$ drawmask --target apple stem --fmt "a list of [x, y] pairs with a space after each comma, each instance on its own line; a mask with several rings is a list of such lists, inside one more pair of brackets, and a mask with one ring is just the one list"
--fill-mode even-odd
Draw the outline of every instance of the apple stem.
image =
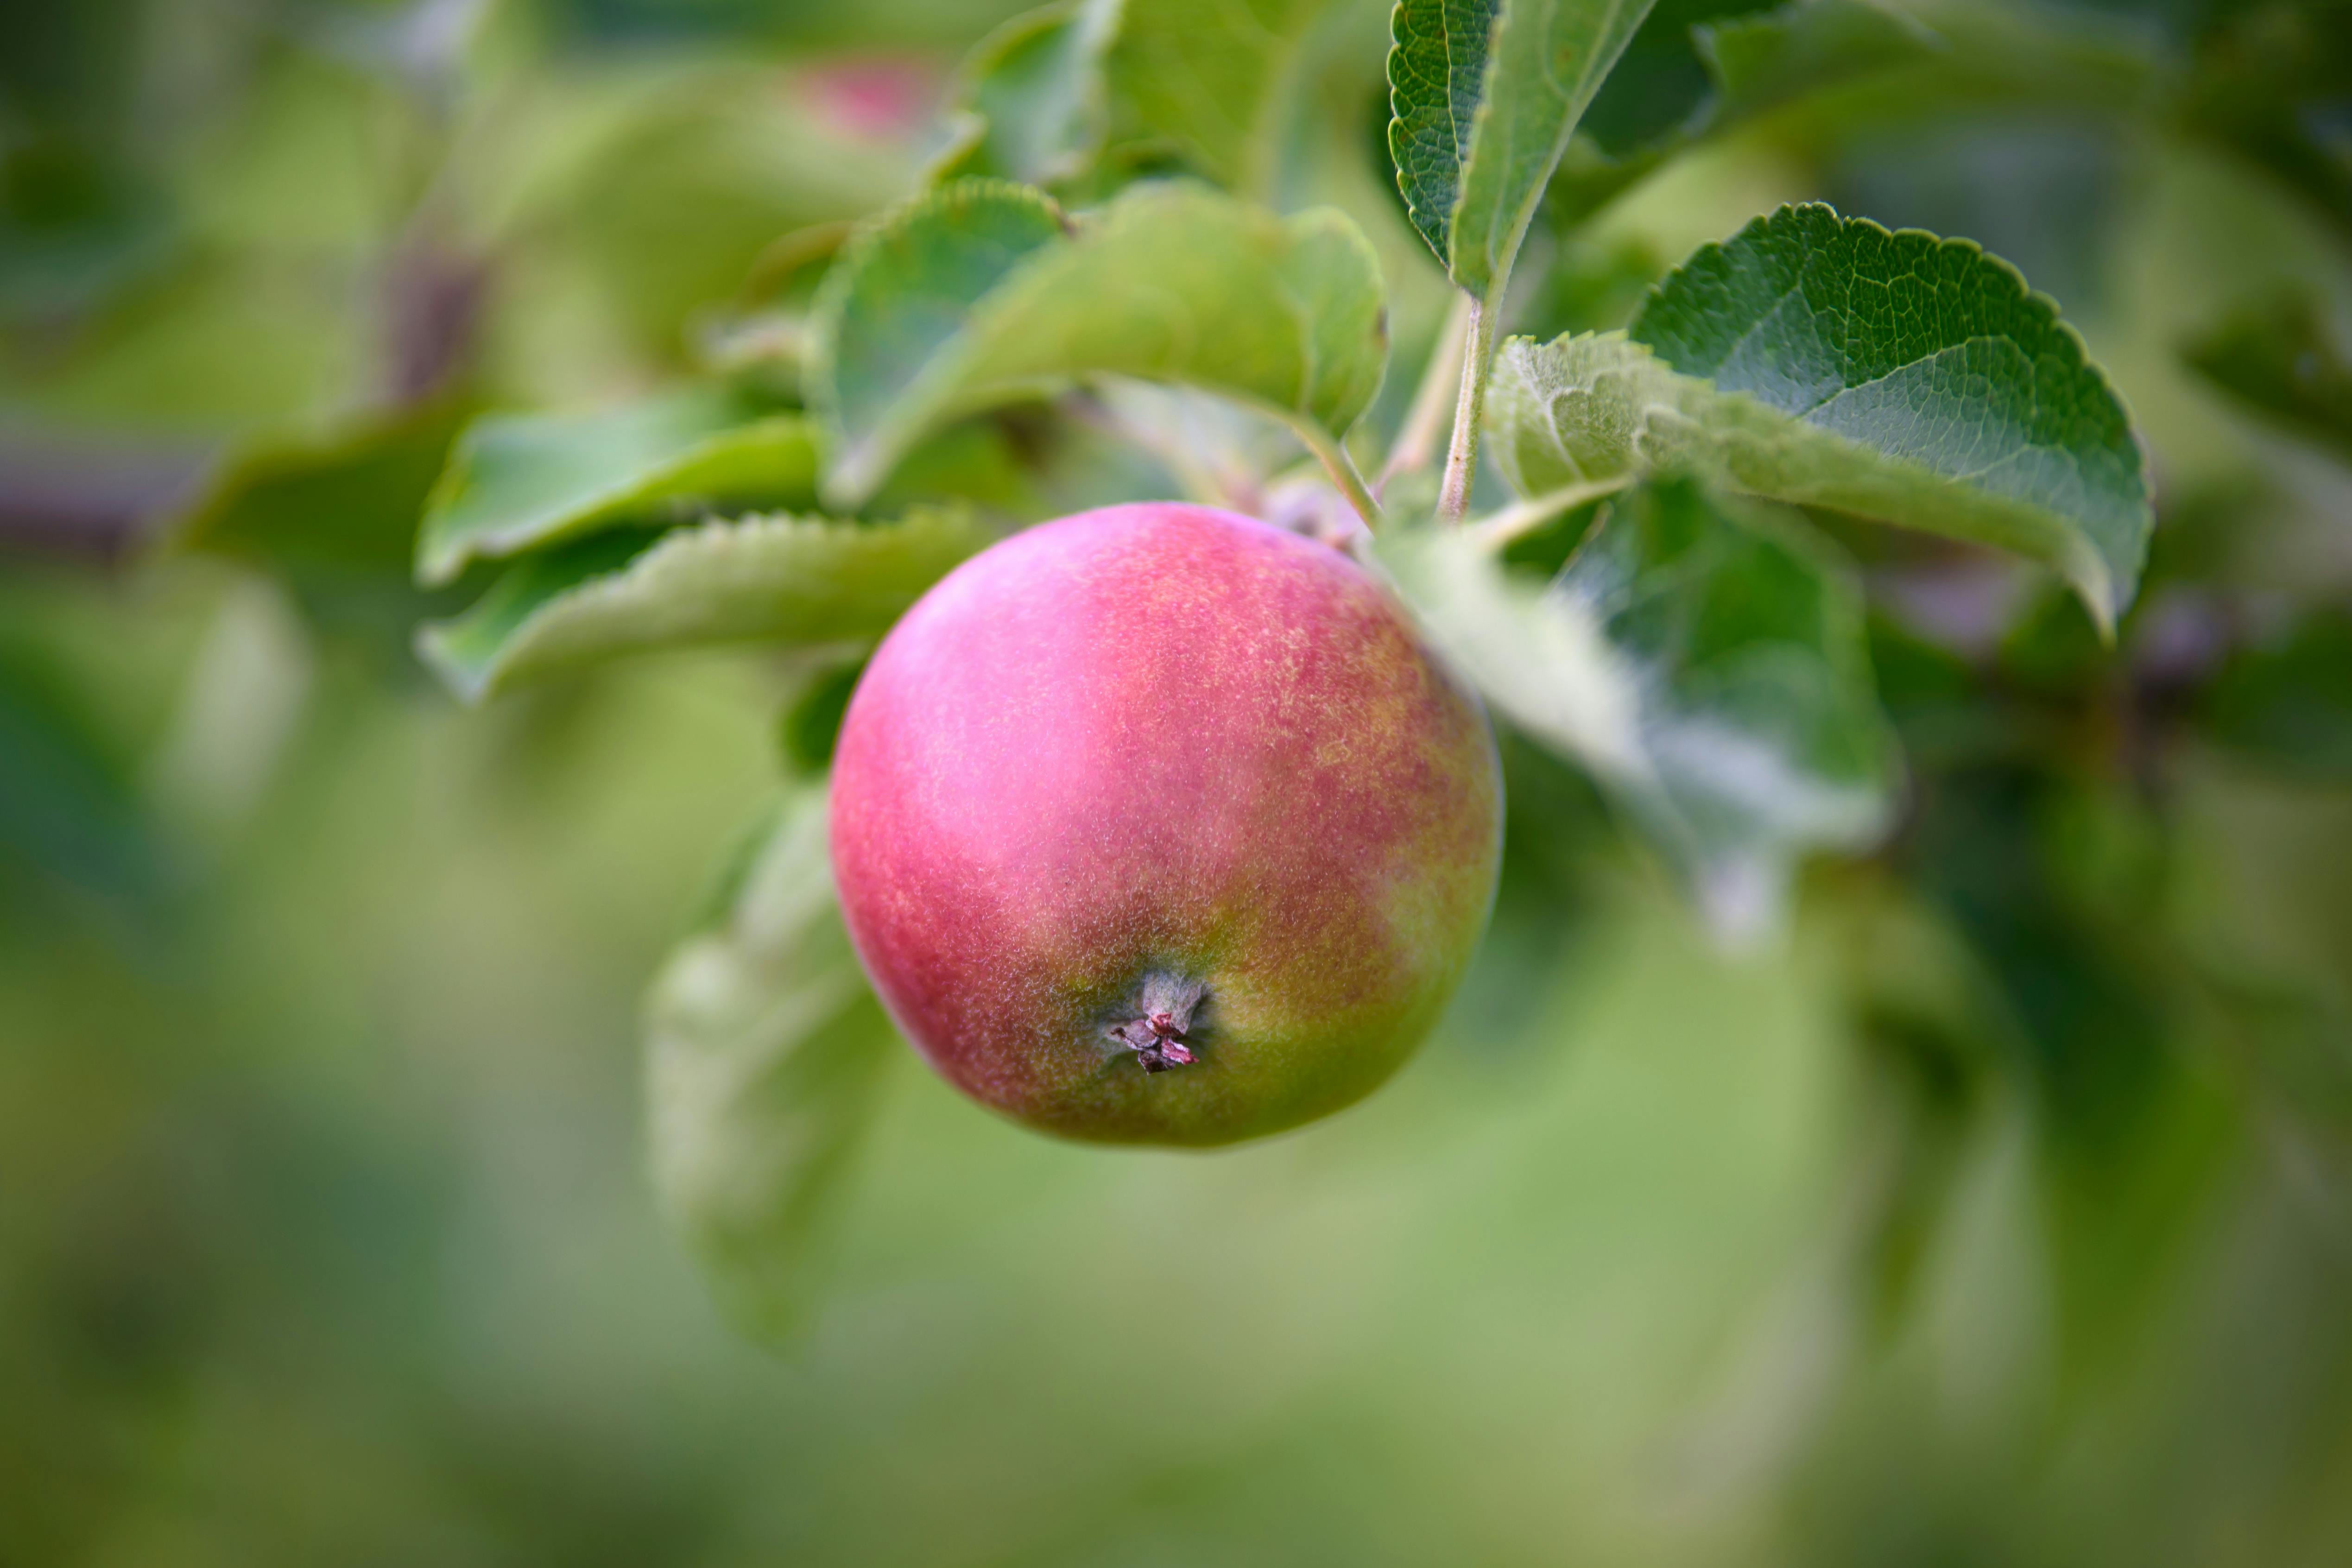
[[1196, 1043], [1186, 1033], [1196, 1012], [1207, 997], [1207, 988], [1199, 981], [1164, 971], [1152, 971], [1145, 975], [1131, 1004], [1131, 1015], [1108, 1026], [1106, 1036], [1121, 1048], [1132, 1051], [1148, 1075], [1193, 1064], [1198, 1059], [1192, 1047]]

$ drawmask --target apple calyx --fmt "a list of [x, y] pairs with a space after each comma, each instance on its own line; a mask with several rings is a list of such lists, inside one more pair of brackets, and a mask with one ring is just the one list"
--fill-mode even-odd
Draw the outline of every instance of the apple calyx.
[[1192, 1064], [1198, 1059], [1191, 1047], [1196, 1043], [1186, 1032], [1208, 992], [1202, 983], [1180, 975], [1154, 970], [1143, 978], [1131, 1006], [1131, 1016], [1108, 1026], [1105, 1033], [1118, 1047], [1132, 1052], [1147, 1074], [1155, 1074]]

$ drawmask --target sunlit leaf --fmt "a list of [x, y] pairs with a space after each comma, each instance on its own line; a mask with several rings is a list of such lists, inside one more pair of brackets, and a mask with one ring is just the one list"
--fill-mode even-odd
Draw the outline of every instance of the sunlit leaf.
[[824, 1234], [844, 1198], [847, 1169], [872, 1120], [893, 1054], [893, 1031], [860, 973], [835, 903], [826, 850], [825, 798], [822, 787], [804, 787], [792, 795], [743, 872], [730, 909], [719, 927], [690, 939], [670, 958], [650, 991], [646, 1026], [650, 1163], [663, 1210], [695, 1251], [724, 1310], [744, 1333], [772, 1343], [786, 1337], [805, 1319], [818, 1289]]
[[[1341, 214], [1323, 208], [1284, 219], [1192, 184], [1135, 186], [1069, 239], [1043, 233], [1052, 210], [1036, 195], [977, 182], [953, 186], [901, 209], [845, 260], [829, 292], [818, 390], [834, 437], [827, 492], [844, 505], [869, 495], [918, 437], [953, 416], [1106, 373], [1190, 385], [1255, 405], [1294, 425], [1337, 437], [1353, 423], [1380, 386], [1387, 349], [1379, 265], [1363, 236]], [[1008, 254], [1022, 240], [1033, 242], [1025, 257]]]
[[2320, 301], [2305, 294], [2288, 294], [2234, 313], [2184, 350], [2189, 364], [2245, 405], [2282, 426], [2352, 460], [2352, 368]]
[[1440, 643], [1513, 722], [1583, 763], [1685, 876], [1717, 924], [1732, 931], [1749, 931], [1777, 916], [1792, 864], [1810, 849], [1867, 846], [1887, 825], [1897, 769], [1868, 669], [1858, 587], [1847, 568], [1793, 516], [1715, 499], [1687, 479], [1641, 485], [1619, 498], [1549, 589], [1514, 577], [1470, 531], [1411, 531], [1381, 547]]
[[815, 503], [816, 455], [813, 432], [802, 416], [774, 413], [724, 388], [701, 387], [597, 414], [503, 416], [478, 420], [463, 434], [432, 497], [417, 542], [416, 574], [427, 584], [450, 582], [471, 560], [509, 556], [625, 522], [679, 520], [709, 506], [799, 508]]
[[988, 536], [962, 513], [932, 511], [890, 525], [782, 517], [718, 520], [669, 531], [613, 530], [524, 558], [462, 616], [422, 628], [419, 653], [457, 693], [471, 701], [565, 668], [664, 647], [746, 642], [796, 647], [876, 640], [936, 579], [986, 543]]
[[2139, 451], [2124, 406], [2052, 303], [1972, 245], [1843, 218], [1822, 205], [1784, 208], [1723, 245], [1706, 247], [1658, 289], [1627, 333], [1505, 344], [1487, 410], [1494, 457], [1524, 495], [1659, 464], [1693, 466], [1736, 488], [2012, 551], [2053, 568], [2075, 588], [2104, 629], [2132, 602], [2154, 521]]
[[1413, 222], [1456, 284], [1497, 303], [1536, 209], [1581, 115], [1652, 7], [1649, 0], [1402, 0], [1392, 20], [1391, 151]]

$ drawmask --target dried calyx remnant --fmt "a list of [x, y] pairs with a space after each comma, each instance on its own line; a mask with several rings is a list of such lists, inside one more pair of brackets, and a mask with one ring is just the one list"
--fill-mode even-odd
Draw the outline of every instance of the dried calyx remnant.
[[1187, 1033], [1208, 992], [1199, 981], [1155, 970], [1144, 977], [1132, 1000], [1130, 1016], [1107, 1026], [1106, 1034], [1116, 1045], [1133, 1053], [1147, 1073], [1157, 1073], [1192, 1064], [1197, 1059], [1192, 1047], [1197, 1042]]

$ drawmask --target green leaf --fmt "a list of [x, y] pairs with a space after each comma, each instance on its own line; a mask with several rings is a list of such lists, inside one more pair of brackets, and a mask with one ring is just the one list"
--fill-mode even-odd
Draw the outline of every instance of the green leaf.
[[725, 1312], [741, 1332], [772, 1344], [787, 1338], [804, 1319], [817, 1294], [825, 1232], [843, 1202], [848, 1168], [873, 1121], [893, 1055], [893, 1031], [861, 974], [837, 910], [827, 859], [824, 791], [815, 786], [794, 792], [749, 865], [725, 921], [678, 948], [650, 988], [646, 1028], [650, 1165], [664, 1213], [694, 1249]]
[[471, 560], [509, 556], [631, 521], [677, 521], [709, 506], [797, 508], [814, 505], [816, 458], [812, 430], [798, 416], [770, 413], [725, 388], [701, 387], [598, 414], [506, 416], [478, 420], [460, 438], [426, 511], [417, 545], [416, 575], [428, 585], [451, 581]]
[[2352, 458], [2352, 368], [2320, 301], [2306, 293], [2285, 294], [2235, 313], [2183, 350], [2188, 363], [2213, 384], [2252, 410], [2347, 458]]
[[439, 402], [371, 418], [315, 435], [266, 439], [237, 452], [215, 470], [167, 531], [170, 548], [210, 552], [279, 568], [383, 577], [405, 584], [414, 560], [418, 520], [465, 415], [461, 405]]
[[1651, 9], [1650, 0], [1400, 0], [1392, 19], [1391, 151], [1412, 221], [1456, 283], [1492, 304], [1499, 301], [1532, 216], [1582, 114]]
[[1330, 0], [1126, 0], [1117, 38], [1107, 61], [1114, 150], [1131, 162], [1170, 159], [1237, 194], [1264, 204], [1275, 197], [1286, 129], [1307, 94], [1303, 79], [1315, 26], [1333, 9]]
[[931, 511], [890, 525], [778, 517], [709, 521], [671, 531], [610, 531], [529, 556], [509, 570], [465, 616], [420, 629], [419, 654], [460, 697], [471, 701], [555, 672], [621, 656], [672, 647], [745, 642], [802, 647], [868, 643], [880, 636], [935, 580], [989, 542], [986, 533], [961, 513]]
[[[1118, 374], [1193, 386], [1256, 405], [1327, 443], [1349, 427], [1378, 391], [1387, 351], [1381, 272], [1369, 243], [1344, 216], [1324, 208], [1282, 218], [1190, 184], [1134, 186], [1071, 238], [1044, 233], [1054, 209], [1034, 193], [971, 181], [901, 207], [844, 259], [820, 326], [819, 400], [834, 437], [827, 495], [841, 505], [864, 500], [920, 437], [950, 419], [989, 405], [1040, 395], [1090, 374]], [[1017, 258], [1002, 231], [1034, 243]]]
[[1120, 7], [1116, 0], [1066, 0], [1013, 18], [982, 41], [961, 67], [950, 114], [952, 145], [932, 166], [932, 179], [942, 182], [962, 176], [992, 176], [1044, 186], [1082, 174], [1099, 150], [1109, 122], [1103, 60], [1120, 27]]
[[2294, 775], [2327, 784], [2352, 780], [2352, 613], [2324, 609], [2233, 656], [2201, 701], [2203, 732], [2227, 748]]
[[1474, 531], [1409, 530], [1380, 546], [1437, 640], [1514, 723], [1583, 763], [1685, 876], [1715, 922], [1730, 932], [1749, 931], [1777, 916], [1794, 862], [1814, 848], [1863, 848], [1889, 825], [1897, 766], [1870, 674], [1858, 585], [1850, 569], [1798, 517], [1713, 497], [1689, 479], [1664, 479], [1622, 494], [1548, 591], [1508, 573]]
[[1661, 0], [1585, 116], [1546, 198], [1554, 218], [1565, 226], [1576, 225], [1626, 187], [1698, 142], [1812, 95], [1881, 72], [1932, 61], [1948, 51], [1944, 37], [1922, 21], [1874, 0]]
[[1723, 245], [1706, 246], [1659, 288], [1627, 333], [1505, 344], [1487, 408], [1492, 453], [1523, 495], [1656, 466], [1692, 466], [1731, 487], [2012, 551], [2053, 568], [2076, 589], [2105, 633], [2132, 600], [2154, 522], [2139, 450], [2123, 405], [2053, 303], [1974, 245], [1840, 217], [1824, 205], [1785, 207]]
[[870, 493], [921, 430], [894, 428], [893, 420], [909, 388], [948, 372], [971, 329], [976, 309], [1024, 258], [1064, 237], [1068, 222], [1055, 205], [1034, 189], [994, 180], [971, 178], [911, 199], [858, 234], [837, 260], [817, 301], [808, 379], [814, 403], [832, 438], [831, 465], [835, 484], [845, 470], [856, 477], [860, 499]]

